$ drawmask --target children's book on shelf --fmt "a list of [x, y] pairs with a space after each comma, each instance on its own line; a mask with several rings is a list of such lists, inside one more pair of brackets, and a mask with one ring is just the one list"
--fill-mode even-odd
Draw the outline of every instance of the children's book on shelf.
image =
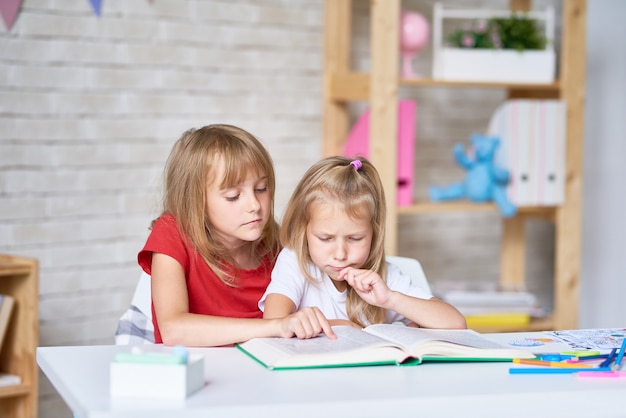
[[435, 295], [457, 308], [465, 317], [469, 328], [522, 328], [528, 326], [532, 317], [545, 317], [545, 311], [540, 305], [536, 296], [529, 292], [522, 290], [500, 290], [496, 284], [485, 283], [481, 284], [457, 283], [444, 283], [432, 287]]
[[497, 283], [467, 283], [441, 282], [433, 286], [433, 293], [440, 298], [451, 304], [466, 315], [471, 315], [501, 312], [510, 312], [526, 313], [532, 316], [542, 316], [546, 314], [541, 307], [536, 296], [532, 293], [521, 289], [513, 290], [500, 289]]
[[338, 338], [333, 340], [323, 335], [310, 339], [256, 338], [237, 345], [237, 348], [267, 368], [276, 370], [289, 369], [361, 366], [394, 364], [399, 365], [414, 365], [430, 361], [510, 361], [514, 358], [535, 358], [534, 354], [527, 350], [508, 347], [489, 340], [473, 330], [443, 330], [416, 328], [395, 324], [376, 324], [362, 329], [346, 326], [332, 327]]
[[514, 328], [522, 328], [528, 326], [531, 321], [531, 317], [529, 314], [521, 312], [508, 312], [504, 310], [499, 312], [472, 314], [474, 315], [465, 315], [467, 327], [473, 329], [477, 328], [481, 329], [490, 328], [505, 328], [509, 327]]
[[9, 325], [11, 315], [13, 310], [14, 300], [12, 296], [4, 294], [0, 294], [0, 349], [1, 349], [7, 329]]

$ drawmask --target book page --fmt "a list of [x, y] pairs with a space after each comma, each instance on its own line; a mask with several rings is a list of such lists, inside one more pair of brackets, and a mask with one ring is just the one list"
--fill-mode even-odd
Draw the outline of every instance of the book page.
[[401, 325], [391, 325], [381, 324], [368, 327], [366, 331], [404, 346], [407, 351], [417, 358], [429, 357], [470, 358], [534, 358], [534, 354], [526, 350], [511, 348], [501, 345], [486, 338], [471, 329], [459, 330], [449, 330], [414, 328]]
[[323, 335], [310, 339], [284, 338], [255, 338], [239, 345], [239, 347], [269, 368], [319, 366], [337, 364], [355, 364], [359, 362], [393, 362], [400, 361], [408, 356], [391, 342], [350, 326], [337, 326], [333, 328], [338, 338], [333, 340]]
[[311, 339], [283, 338], [270, 338], [264, 339], [264, 342], [279, 352], [281, 356], [332, 353], [362, 349], [369, 346], [390, 345], [390, 342], [368, 333], [363, 332], [356, 328], [348, 326], [337, 326], [333, 328], [337, 336], [337, 340], [333, 340], [323, 335]]

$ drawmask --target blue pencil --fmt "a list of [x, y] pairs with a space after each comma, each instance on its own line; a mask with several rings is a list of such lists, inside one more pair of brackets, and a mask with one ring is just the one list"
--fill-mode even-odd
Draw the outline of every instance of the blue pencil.
[[515, 368], [510, 368], [509, 371], [510, 374], [563, 374], [570, 373], [568, 374], [585, 371], [588, 372], [611, 371], [611, 368], [607, 367], [589, 368], [564, 368], [542, 367], [517, 367]]
[[626, 338], [624, 338], [622, 342], [622, 344], [619, 353], [615, 362], [615, 370], [620, 370], [621, 368], [621, 363], [625, 353], [626, 349]]
[[617, 349], [615, 348], [613, 348], [610, 353], [608, 357], [598, 366], [601, 367], [609, 367], [615, 358], [616, 357]]

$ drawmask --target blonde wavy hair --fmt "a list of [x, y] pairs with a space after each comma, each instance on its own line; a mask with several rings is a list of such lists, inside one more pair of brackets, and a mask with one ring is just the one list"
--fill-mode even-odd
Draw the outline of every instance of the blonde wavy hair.
[[279, 228], [274, 215], [275, 174], [271, 157], [259, 140], [245, 130], [231, 125], [217, 124], [186, 131], [174, 145], [166, 163], [164, 175], [163, 213], [169, 213], [176, 219], [181, 235], [193, 246], [208, 265], [226, 285], [237, 287], [236, 278], [229, 272], [225, 263], [236, 266], [237, 264], [224, 244], [219, 240], [214, 227], [209, 220], [206, 208], [207, 183], [220, 180], [216, 178], [216, 160], [223, 159], [225, 171], [219, 187], [226, 188], [233, 187], [245, 180], [251, 170], [262, 176], [267, 176], [267, 186], [271, 199], [269, 219], [260, 237], [255, 241], [248, 243], [259, 257], [271, 256], [274, 261], [280, 249]]
[[[357, 169], [358, 163], [350, 164], [356, 160], [338, 156], [334, 156], [323, 159], [312, 166], [304, 175], [292, 194], [283, 218], [280, 233], [281, 244], [291, 249], [296, 253], [300, 269], [306, 280], [312, 283], [317, 283], [309, 272], [307, 266], [313, 263], [309, 253], [306, 230], [311, 217], [311, 208], [314, 202], [341, 204], [350, 218], [370, 220], [373, 233], [369, 255], [365, 263], [361, 268], [376, 271], [382, 278], [386, 278], [386, 267], [384, 247], [386, 208], [384, 190], [378, 173], [374, 166], [365, 158], [356, 158], [362, 165]], [[384, 309], [367, 303], [361, 299], [353, 288], [348, 285], [346, 305], [347, 313], [351, 321], [363, 326], [367, 323], [384, 323], [386, 314]]]

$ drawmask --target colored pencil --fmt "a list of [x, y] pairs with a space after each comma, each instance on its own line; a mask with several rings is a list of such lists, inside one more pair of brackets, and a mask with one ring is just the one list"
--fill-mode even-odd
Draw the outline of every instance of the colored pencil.
[[567, 360], [571, 360], [578, 359], [578, 357], [573, 355], [567, 354], [552, 354], [547, 353], [543, 354], [539, 354], [536, 359], [538, 360], [549, 361], [555, 361], [557, 362]]
[[621, 347], [617, 356], [614, 367], [614, 370], [620, 370], [621, 368], [621, 363], [624, 356], [624, 354], [626, 350], [626, 338], [624, 338], [622, 342]]
[[573, 363], [548, 361], [540, 360], [523, 359], [515, 358], [512, 362], [518, 364], [533, 365], [550, 367], [565, 368], [594, 368], [593, 365]]
[[607, 367], [611, 365], [616, 356], [617, 350], [616, 348], [613, 348], [610, 353], [608, 357], [598, 366], [601, 367]]
[[515, 368], [510, 368], [509, 371], [510, 374], [564, 374], [568, 373], [572, 374], [578, 372], [609, 372], [612, 370], [608, 367], [600, 368], [568, 368], [546, 367], [519, 367]]
[[626, 372], [612, 371], [596, 372], [588, 371], [580, 372], [576, 373], [578, 377], [585, 378], [626, 378]]
[[606, 354], [600, 354], [598, 355], [587, 356], [585, 357], [573, 358], [568, 360], [564, 360], [565, 362], [572, 363], [583, 363], [600, 359], [605, 359], [610, 355]]
[[600, 351], [594, 350], [584, 350], [580, 351], [577, 351], [563, 352], [560, 354], [568, 355], [572, 355], [579, 358], [588, 357], [599, 355], [601, 355]]

